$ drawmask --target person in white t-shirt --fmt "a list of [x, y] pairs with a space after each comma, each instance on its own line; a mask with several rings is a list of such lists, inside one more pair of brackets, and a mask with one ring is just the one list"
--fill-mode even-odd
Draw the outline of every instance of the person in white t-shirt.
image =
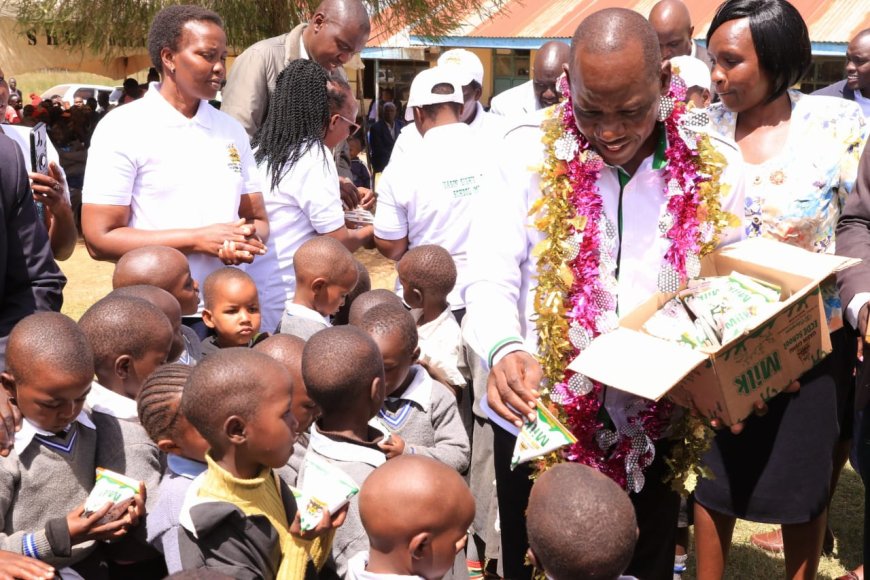
[[425, 244], [436, 244], [447, 250], [455, 261], [458, 273], [456, 286], [447, 299], [457, 319], [461, 319], [465, 304], [462, 297], [468, 278], [466, 243], [472, 219], [471, 202], [485, 187], [486, 176], [492, 173], [487, 156], [481, 155], [484, 140], [459, 119], [463, 109], [462, 84], [456, 74], [456, 67], [440, 66], [420, 72], [412, 83], [405, 119], [414, 122], [422, 137], [420, 146], [416, 147], [398, 164], [389, 163], [378, 184], [379, 202], [374, 225], [376, 246], [385, 257], [397, 261], [411, 248]]
[[274, 331], [280, 322], [286, 305], [292, 302], [295, 290], [293, 259], [296, 250], [307, 240], [319, 235], [327, 235], [335, 238], [351, 251], [371, 242], [373, 233], [371, 225], [355, 229], [346, 228], [340, 193], [339, 178], [330, 149], [358, 130], [355, 122], [358, 106], [346, 81], [312, 61], [300, 59], [289, 64], [278, 76], [266, 119], [254, 139], [255, 155], [262, 181], [266, 186], [265, 203], [273, 234], [267, 244], [267, 253], [247, 268], [248, 273], [253, 277], [260, 293], [262, 328], [268, 332]]
[[92, 138], [83, 192], [82, 229], [89, 252], [95, 259], [115, 261], [131, 249], [149, 245], [171, 246], [188, 255], [192, 276], [201, 285], [207, 275], [225, 264], [249, 263], [265, 252], [268, 224], [255, 165], [246, 133], [238, 122], [209, 105], [207, 101], [214, 98], [225, 77], [226, 38], [219, 15], [197, 6], [169, 6], [156, 15], [150, 29], [148, 43], [152, 63], [163, 75], [163, 83], [152, 83], [144, 97], [114, 111], [100, 122]]
[[[465, 49], [455, 49], [444, 52], [437, 62], [437, 67], [448, 67], [460, 83], [463, 107], [459, 119], [471, 128], [475, 135], [488, 139], [500, 139], [508, 128], [508, 122], [504, 117], [487, 112], [479, 102], [482, 95], [482, 85], [484, 77], [484, 70], [480, 59], [472, 52]], [[390, 163], [398, 163], [422, 141], [422, 136], [417, 126], [413, 123], [408, 123], [399, 135], [394, 145], [390, 158]], [[414, 119], [409, 115], [410, 101], [406, 107], [406, 122]], [[477, 152], [482, 153], [494, 152], [491, 145]]]

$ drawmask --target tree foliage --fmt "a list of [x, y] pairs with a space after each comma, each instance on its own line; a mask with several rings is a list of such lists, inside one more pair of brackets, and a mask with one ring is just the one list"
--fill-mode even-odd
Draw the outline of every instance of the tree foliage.
[[[123, 49], [145, 47], [150, 23], [156, 12], [167, 5], [179, 3], [165, 0], [12, 0], [17, 6], [17, 19], [23, 31], [52, 37], [56, 44], [85, 49], [111, 56]], [[261, 39], [282, 34], [300, 22], [307, 21], [320, 0], [187, 0], [212, 9], [224, 18], [229, 45], [240, 50]], [[493, 13], [503, 6], [505, 0], [363, 0], [372, 16], [373, 28], [395, 32], [409, 23], [417, 35], [433, 38], [449, 34], [463, 17], [473, 12]]]

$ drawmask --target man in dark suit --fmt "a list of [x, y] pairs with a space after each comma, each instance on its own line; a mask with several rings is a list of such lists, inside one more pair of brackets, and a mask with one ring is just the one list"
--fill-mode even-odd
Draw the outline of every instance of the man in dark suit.
[[694, 28], [691, 21], [691, 16], [687, 7], [681, 0], [661, 0], [652, 7], [648, 19], [654, 28], [659, 39], [659, 44], [663, 59], [669, 59], [676, 56], [688, 55], [699, 59], [711, 69], [711, 64], [706, 49], [692, 40]]
[[389, 162], [395, 142], [403, 126], [402, 121], [398, 119], [396, 105], [392, 102], [386, 102], [383, 107], [383, 116], [371, 128], [370, 132], [371, 162], [375, 173], [381, 173]]
[[[855, 409], [859, 417], [854, 438], [858, 463], [858, 470], [865, 483], [865, 509], [864, 562], [870, 555], [870, 519], [865, 511], [870, 504], [870, 410], [867, 405], [870, 400], [870, 361], [865, 358], [865, 353], [870, 353], [866, 340], [870, 313], [870, 148], [865, 148], [859, 167], [858, 175], [852, 194], [848, 197], [840, 218], [836, 233], [836, 251], [838, 255], [860, 258], [862, 262], [837, 274], [837, 281], [846, 321], [857, 331], [858, 369], [856, 374]], [[862, 565], [860, 577], [864, 577]]]
[[866, 116], [870, 116], [870, 28], [861, 31], [851, 40], [847, 47], [846, 56], [846, 79], [837, 82], [814, 92], [815, 95], [835, 96], [855, 101], [861, 106]]

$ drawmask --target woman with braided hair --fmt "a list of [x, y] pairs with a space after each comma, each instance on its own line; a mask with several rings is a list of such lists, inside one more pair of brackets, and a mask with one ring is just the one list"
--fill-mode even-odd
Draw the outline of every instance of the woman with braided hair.
[[265, 192], [265, 203], [272, 233], [265, 254], [248, 267], [247, 271], [256, 282], [261, 303], [262, 328], [270, 332], [278, 326], [286, 303], [291, 304], [295, 289], [293, 258], [296, 251], [305, 241], [318, 235], [335, 237], [351, 251], [372, 242], [372, 226], [355, 229], [346, 228], [339, 188], [339, 180], [331, 150], [359, 128], [354, 121], [359, 107], [346, 81], [329, 73], [315, 62], [302, 59], [290, 63], [278, 76], [266, 119], [254, 137], [255, 159], [258, 164]]

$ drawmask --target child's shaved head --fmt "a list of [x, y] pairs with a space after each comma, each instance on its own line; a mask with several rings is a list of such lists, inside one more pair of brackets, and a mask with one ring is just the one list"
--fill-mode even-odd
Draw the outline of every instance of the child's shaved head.
[[139, 297], [110, 295], [93, 304], [79, 319], [79, 325], [93, 348], [95, 368], [110, 368], [119, 356], [128, 355], [137, 360], [143, 357], [147, 352], [164, 350], [164, 356], [169, 349], [172, 339], [172, 327], [166, 315], [157, 307]]
[[353, 256], [341, 242], [329, 236], [317, 236], [304, 242], [295, 253], [293, 257], [293, 262], [297, 285], [304, 285], [318, 278], [322, 278], [330, 282], [334, 282], [352, 273], [356, 275], [357, 269]]
[[214, 271], [205, 279], [203, 285], [203, 298], [206, 309], [213, 309], [223, 286], [231, 281], [242, 281], [255, 285], [254, 281], [247, 273], [240, 269], [235, 267], [228, 266]]
[[409, 311], [403, 305], [390, 302], [375, 305], [366, 312], [358, 326], [364, 330], [372, 337], [396, 336], [409, 354], [414, 351], [418, 344], [418, 332], [415, 320]]
[[347, 295], [344, 303], [337, 313], [333, 316], [333, 326], [349, 324], [349, 315], [350, 309], [355, 300], [362, 294], [371, 291], [371, 278], [369, 273], [364, 264], [358, 260], [354, 259], [355, 264], [357, 269], [358, 277], [356, 284], [353, 288]]
[[385, 289], [374, 289], [358, 296], [353, 302], [350, 309], [349, 318], [349, 324], [356, 326], [360, 326], [363, 318], [370, 309], [378, 305], [388, 303], [396, 304], [402, 306], [402, 300], [394, 293]]
[[359, 328], [348, 326], [326, 328], [310, 338], [303, 351], [302, 366], [302, 374], [309, 395], [321, 408], [324, 415], [338, 414], [358, 405], [362, 401], [372, 400], [370, 394], [373, 382], [378, 377], [383, 383], [384, 369], [382, 359], [378, 347], [371, 337]]
[[138, 285], [152, 285], [167, 291], [177, 299], [184, 314], [194, 314], [198, 303], [198, 292], [191, 276], [187, 257], [176, 249], [164, 246], [146, 246], [129, 251], [120, 258], [115, 267], [112, 283], [114, 289]]
[[415, 247], [403, 255], [397, 266], [398, 272], [403, 282], [421, 291], [433, 293], [442, 298], [446, 297], [454, 288], [457, 276], [457, 271], [454, 260], [448, 251], [437, 245], [428, 244]]
[[221, 451], [226, 447], [222, 433], [224, 422], [235, 414], [248, 422], [254, 419], [260, 401], [270, 387], [269, 382], [272, 373], [287, 374], [286, 370], [276, 361], [267, 355], [244, 348], [228, 348], [209, 355], [193, 369], [183, 392], [181, 407], [182, 413], [211, 446]]
[[395, 567], [392, 573], [415, 574], [428, 578], [440, 578], [449, 570], [473, 520], [475, 511], [474, 499], [466, 483], [455, 470], [434, 459], [417, 455], [401, 455], [388, 461], [373, 471], [364, 482], [359, 497], [360, 518], [369, 538], [371, 550], [386, 555], [399, 555], [392, 563]]
[[532, 488], [527, 511], [527, 528], [530, 548], [540, 567], [554, 580], [571, 580], [577, 578], [586, 578], [592, 580], [613, 580], [622, 574], [631, 561], [638, 533], [634, 509], [626, 492], [606, 476], [587, 466], [571, 463], [564, 463], [552, 467], [539, 477]]
[[26, 380], [30, 371], [42, 367], [60, 370], [69, 375], [89, 381], [94, 377], [94, 359], [92, 349], [85, 335], [72, 319], [62, 314], [53, 312], [42, 312], [27, 316], [16, 324], [9, 336], [6, 352], [6, 367], [18, 381]]

